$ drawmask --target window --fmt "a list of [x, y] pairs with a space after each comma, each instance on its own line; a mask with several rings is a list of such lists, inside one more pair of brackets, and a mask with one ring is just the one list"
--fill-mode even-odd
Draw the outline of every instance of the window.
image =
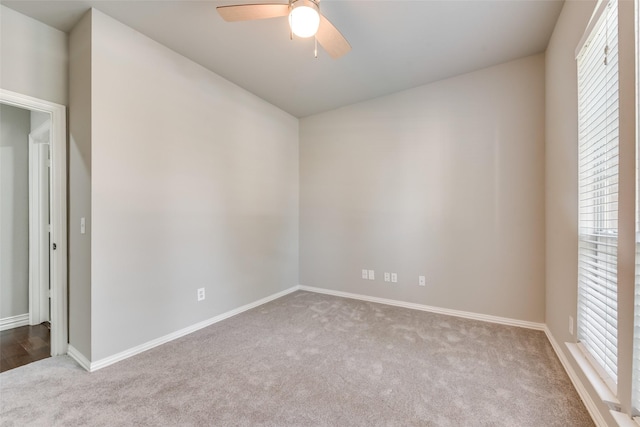
[[618, 179], [618, 54], [617, 1], [610, 1], [597, 20], [578, 56], [579, 168], [579, 226], [578, 277], [578, 339], [604, 380], [615, 393], [617, 381], [617, 308]]

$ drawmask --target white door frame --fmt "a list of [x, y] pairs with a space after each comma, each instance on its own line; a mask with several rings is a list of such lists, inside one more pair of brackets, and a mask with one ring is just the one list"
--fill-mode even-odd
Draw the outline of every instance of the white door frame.
[[67, 182], [66, 107], [61, 105], [17, 93], [0, 88], [0, 103], [10, 105], [28, 110], [49, 113], [51, 117], [50, 142], [51, 169], [50, 176], [50, 193], [51, 197], [50, 208], [51, 233], [50, 258], [51, 304], [51, 352], [52, 356], [67, 354], [68, 338], [67, 292], [68, 288], [67, 271]]
[[29, 321], [32, 326], [50, 320], [49, 294], [50, 280], [50, 235], [50, 208], [49, 204], [50, 190], [49, 149], [50, 139], [51, 118], [29, 134], [29, 263]]

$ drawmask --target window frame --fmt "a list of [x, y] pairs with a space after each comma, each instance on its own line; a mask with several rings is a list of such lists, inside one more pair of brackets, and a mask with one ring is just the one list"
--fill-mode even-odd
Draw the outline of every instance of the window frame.
[[[578, 81], [578, 106], [579, 118], [578, 153], [579, 165], [578, 176], [579, 222], [578, 245], [578, 322], [577, 329], [579, 340], [578, 347], [589, 363], [613, 394], [617, 397], [618, 369], [618, 335], [617, 268], [618, 226], [617, 213], [618, 209], [619, 149], [619, 139], [616, 135], [612, 144], [615, 150], [615, 174], [600, 176], [603, 161], [609, 161], [609, 124], [613, 125], [617, 132], [619, 125], [619, 116], [609, 120], [609, 91], [608, 70], [598, 66], [601, 54], [606, 65], [610, 55], [616, 59], [615, 78], [612, 93], [618, 94], [619, 68], [617, 61], [618, 29], [617, 0], [606, 0], [599, 3], [576, 50]], [[604, 96], [604, 100], [592, 98], [593, 92], [585, 93], [582, 86], [585, 75], [590, 78], [595, 74], [603, 79], [595, 82], [602, 85], [595, 94]], [[604, 138], [583, 138], [585, 131], [593, 131], [592, 124], [601, 120], [605, 123]], [[615, 203], [615, 227], [604, 224], [602, 210], [608, 203]], [[616, 190], [603, 196], [602, 183], [603, 178], [606, 188], [611, 184]], [[614, 29], [609, 29], [609, 16], [615, 16]], [[613, 31], [615, 44], [609, 42], [609, 31]], [[613, 103], [619, 111], [618, 95]], [[615, 263], [612, 267], [609, 258], [615, 258]], [[616, 249], [603, 249], [609, 244]], [[605, 262], [600, 260], [600, 254], [604, 254]], [[615, 47], [615, 51], [610, 53], [610, 46]], [[589, 225], [584, 228], [585, 217]], [[594, 202], [601, 198], [601, 205]], [[582, 159], [591, 157], [586, 163]], [[604, 279], [604, 285], [597, 284]], [[592, 199], [595, 206], [589, 205]], [[587, 233], [582, 229], [591, 229]], [[604, 318], [600, 324], [598, 318]], [[605, 170], [610, 167], [607, 162]]]

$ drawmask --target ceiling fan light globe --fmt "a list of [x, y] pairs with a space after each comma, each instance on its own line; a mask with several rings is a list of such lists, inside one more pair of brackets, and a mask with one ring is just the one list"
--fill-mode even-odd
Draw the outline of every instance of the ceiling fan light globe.
[[301, 38], [306, 38], [314, 36], [319, 28], [320, 18], [318, 11], [312, 7], [304, 5], [301, 5], [292, 9], [289, 15], [289, 21], [292, 33]]

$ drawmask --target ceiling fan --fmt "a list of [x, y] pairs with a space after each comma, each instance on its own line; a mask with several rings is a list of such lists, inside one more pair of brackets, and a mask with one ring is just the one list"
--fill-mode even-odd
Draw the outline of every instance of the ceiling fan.
[[316, 44], [319, 43], [333, 59], [339, 58], [351, 50], [351, 46], [343, 36], [319, 10], [319, 0], [289, 0], [289, 4], [250, 4], [219, 6], [215, 8], [225, 21], [232, 22], [239, 21], [265, 19], [288, 16], [291, 34], [303, 38], [315, 36]]

